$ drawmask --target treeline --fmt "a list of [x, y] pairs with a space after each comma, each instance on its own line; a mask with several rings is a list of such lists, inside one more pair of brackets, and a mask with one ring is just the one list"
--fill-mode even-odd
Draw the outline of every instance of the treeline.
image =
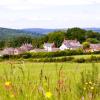
[[46, 42], [54, 42], [57, 48], [58, 47], [62, 44], [62, 43], [64, 39], [76, 39], [82, 43], [85, 42], [96, 43], [100, 43], [100, 33], [91, 31], [87, 31], [83, 29], [77, 28], [71, 28], [67, 30], [61, 30], [49, 33], [49, 34], [39, 37], [23, 36], [19, 36], [4, 40], [1, 40], [0, 43], [0, 47], [1, 49], [5, 47], [18, 47], [24, 43], [31, 43], [33, 46], [33, 48], [43, 48], [43, 43]]

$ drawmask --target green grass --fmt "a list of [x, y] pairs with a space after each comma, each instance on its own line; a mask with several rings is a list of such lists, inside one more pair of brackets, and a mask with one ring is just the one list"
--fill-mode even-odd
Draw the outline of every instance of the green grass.
[[[100, 54], [91, 54], [87, 55], [75, 55], [73, 56], [72, 54], [72, 57], [77, 58], [90, 58], [92, 56], [100, 57]], [[66, 56], [61, 56], [64, 57]], [[59, 58], [60, 58], [60, 57], [59, 56]]]
[[[0, 100], [49, 100], [45, 97], [45, 93], [49, 91], [52, 93], [52, 97], [50, 98], [49, 99], [52, 100], [80, 100], [77, 96], [77, 84], [80, 80], [80, 73], [84, 70], [91, 70], [92, 66], [92, 64], [90, 63], [84, 63], [80, 64], [76, 63], [37, 63], [27, 62], [9, 61], [11, 62], [6, 61], [0, 63]], [[59, 97], [59, 94], [57, 90], [58, 86], [58, 81], [61, 80], [66, 80], [64, 89], [68, 92], [64, 92], [65, 90], [61, 90], [61, 94]], [[10, 81], [12, 84], [10, 89], [5, 87], [5, 83], [6, 81]], [[99, 65], [100, 67], [100, 63], [97, 63], [94, 65], [98, 66], [99, 70], [100, 70]], [[98, 100], [99, 100], [99, 98], [95, 99]], [[60, 72], [60, 77], [59, 75]], [[100, 72], [99, 75], [100, 77]], [[13, 95], [15, 96], [12, 96]]]
[[[100, 54], [90, 54], [88, 55], [76, 55], [72, 56], [74, 55], [70, 56], [66, 56], [56, 57], [51, 57], [54, 58], [59, 59], [65, 57], [73, 57], [75, 59], [82, 59], [80, 58], [88, 59], [92, 57], [92, 56], [96, 57], [100, 57]], [[43, 59], [41, 60], [45, 59], [45, 57], [43, 58], [36, 58], [24, 59], [26, 61], [34, 61], [34, 59], [37, 60], [37, 61]], [[43, 62], [42, 60], [41, 62]]]

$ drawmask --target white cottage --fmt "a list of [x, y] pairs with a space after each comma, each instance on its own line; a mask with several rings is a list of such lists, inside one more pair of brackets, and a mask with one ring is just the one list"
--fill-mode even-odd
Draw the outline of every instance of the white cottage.
[[82, 46], [79, 41], [75, 40], [64, 40], [61, 46], [60, 45], [60, 50], [71, 49], [69, 50], [74, 50], [80, 48], [82, 48]]
[[55, 49], [55, 44], [53, 43], [44, 43], [43, 47], [44, 47], [45, 50], [49, 52], [53, 50], [54, 47]]

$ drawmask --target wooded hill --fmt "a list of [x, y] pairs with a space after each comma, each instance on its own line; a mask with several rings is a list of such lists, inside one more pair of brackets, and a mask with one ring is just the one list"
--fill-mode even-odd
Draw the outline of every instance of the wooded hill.
[[49, 34], [42, 35], [38, 33], [25, 32], [21, 30], [9, 29], [4, 28], [0, 28], [0, 40], [1, 38], [0, 44], [0, 48], [9, 47], [18, 47], [22, 45], [24, 43], [31, 43], [33, 46], [33, 48], [42, 48], [45, 41], [46, 42], [50, 42], [50, 43], [54, 42], [56, 46], [57, 47], [61, 46], [62, 43], [64, 39], [71, 39], [69, 40], [78, 39], [76, 40], [80, 41], [80, 43], [86, 42], [93, 43], [100, 43], [100, 33], [91, 31], [92, 30], [89, 30], [81, 29], [76, 27], [74, 28], [70, 28], [66, 30], [57, 30], [53, 32], [47, 33]]

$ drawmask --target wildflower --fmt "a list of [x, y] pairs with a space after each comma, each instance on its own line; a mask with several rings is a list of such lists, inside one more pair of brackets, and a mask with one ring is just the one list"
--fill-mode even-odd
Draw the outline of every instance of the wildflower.
[[85, 87], [82, 89], [86, 90], [86, 87]]
[[5, 86], [8, 87], [12, 86], [11, 85], [11, 83], [12, 82], [9, 81], [5, 82]]
[[93, 88], [95, 87], [91, 87], [91, 90], [95, 89]]
[[86, 82], [85, 84], [87, 85], [89, 83]]
[[90, 84], [92, 84], [91, 80], [89, 83]]
[[11, 98], [15, 98], [13, 97], [16, 95], [12, 94], [10, 96]]
[[48, 92], [46, 92], [45, 95], [46, 98], [51, 98], [52, 94], [50, 91]]

